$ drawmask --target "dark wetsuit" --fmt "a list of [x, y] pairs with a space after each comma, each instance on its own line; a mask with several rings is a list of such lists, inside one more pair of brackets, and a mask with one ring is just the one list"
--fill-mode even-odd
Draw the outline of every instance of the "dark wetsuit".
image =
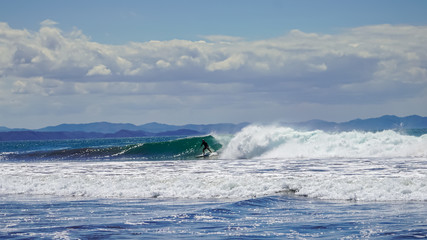
[[202, 142], [201, 146], [204, 146], [203, 151], [203, 155], [206, 149], [210, 151], [211, 153], [212, 151], [210, 149], [208, 143], [207, 145], [207, 141], [206, 143], [203, 139]]

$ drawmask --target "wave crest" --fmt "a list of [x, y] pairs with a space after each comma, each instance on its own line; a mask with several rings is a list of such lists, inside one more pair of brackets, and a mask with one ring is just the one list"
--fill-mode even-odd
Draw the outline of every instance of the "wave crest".
[[272, 126], [251, 125], [243, 129], [231, 139], [224, 151], [221, 157], [230, 159], [243, 158], [251, 159], [254, 158], [307, 158], [311, 159], [316, 158], [336, 158], [344, 157], [348, 158], [373, 157], [427, 157], [427, 135], [423, 135], [418, 137], [414, 136], [404, 135], [391, 130], [387, 130], [379, 132], [362, 132], [358, 131], [330, 133], [319, 130], [313, 131], [299, 131], [288, 127]]

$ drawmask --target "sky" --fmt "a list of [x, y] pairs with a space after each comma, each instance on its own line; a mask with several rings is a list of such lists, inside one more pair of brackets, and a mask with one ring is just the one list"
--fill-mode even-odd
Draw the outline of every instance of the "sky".
[[116, 1], [110, 0], [72, 1], [50, 0], [0, 0], [0, 126], [33, 129], [64, 123], [108, 122], [141, 124], [153, 122], [181, 125], [189, 123], [293, 122], [317, 119], [340, 122], [358, 118], [378, 117], [387, 114], [401, 116], [415, 115], [427, 116], [427, 0], [379, 0], [373, 1], [319, 0], [226, 0], [210, 1], [190, 0]]

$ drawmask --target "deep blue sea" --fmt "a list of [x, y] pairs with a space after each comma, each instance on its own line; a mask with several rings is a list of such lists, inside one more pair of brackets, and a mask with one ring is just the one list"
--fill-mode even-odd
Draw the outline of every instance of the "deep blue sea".
[[[0, 142], [0, 238], [7, 239], [239, 239], [422, 239], [427, 237], [427, 135], [425, 130], [360, 132], [356, 131], [347, 132], [299, 131], [287, 127], [252, 125], [233, 135], [212, 134], [198, 137], [166, 137]], [[201, 152], [200, 145], [203, 138], [219, 155], [212, 157], [196, 158]]]

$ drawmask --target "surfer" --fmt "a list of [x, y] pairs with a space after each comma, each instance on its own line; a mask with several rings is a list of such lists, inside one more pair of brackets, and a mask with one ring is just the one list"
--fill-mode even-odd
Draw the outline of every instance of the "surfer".
[[211, 152], [212, 154], [212, 152], [209, 147], [208, 143], [207, 143], [203, 138], [202, 143], [200, 147], [204, 146], [203, 150], [203, 154], [205, 154], [205, 151], [206, 149], [210, 151], [208, 152]]

